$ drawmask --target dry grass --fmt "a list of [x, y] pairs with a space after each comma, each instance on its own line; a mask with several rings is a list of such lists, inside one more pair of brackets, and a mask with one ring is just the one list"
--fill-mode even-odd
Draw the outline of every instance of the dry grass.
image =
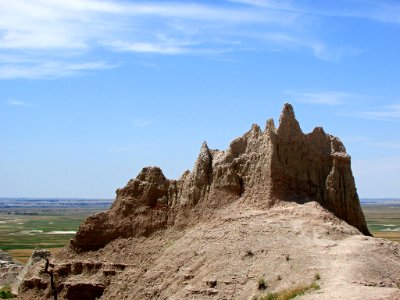
[[[10, 255], [18, 261], [25, 264], [27, 262], [31, 255], [34, 249], [13, 249], [7, 251]], [[58, 252], [61, 248], [48, 248], [48, 249], [53, 255]]]
[[385, 232], [379, 231], [381, 232], [373, 232], [373, 236], [376, 237], [381, 238], [385, 238], [393, 241], [400, 242], [400, 233], [399, 231], [395, 232]]
[[320, 286], [315, 282], [310, 283], [312, 284], [306, 285], [300, 285], [292, 288], [286, 289], [280, 292], [276, 293], [269, 293], [266, 295], [262, 296], [257, 300], [288, 300], [304, 294], [309, 291], [316, 290], [320, 290]]
[[267, 286], [266, 282], [264, 278], [260, 278], [258, 281], [258, 289], [260, 290], [264, 290], [268, 287]]
[[0, 289], [0, 299], [8, 299], [15, 298], [15, 294], [14, 296], [11, 292], [11, 290], [10, 286], [5, 286]]

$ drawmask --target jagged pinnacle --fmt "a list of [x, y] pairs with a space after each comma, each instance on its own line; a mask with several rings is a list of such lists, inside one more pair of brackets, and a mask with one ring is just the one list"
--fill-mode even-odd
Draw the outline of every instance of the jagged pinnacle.
[[286, 138], [294, 136], [302, 133], [300, 126], [297, 120], [296, 119], [294, 111], [292, 105], [288, 103], [285, 103], [279, 120], [279, 126], [277, 130], [278, 136], [279, 134], [282, 138]]
[[276, 130], [274, 122], [275, 121], [271, 118], [267, 120], [265, 127], [265, 132], [274, 132]]

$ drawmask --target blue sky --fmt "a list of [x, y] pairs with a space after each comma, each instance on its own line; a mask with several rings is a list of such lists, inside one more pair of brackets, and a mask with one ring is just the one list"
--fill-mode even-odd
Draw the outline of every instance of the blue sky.
[[225, 149], [231, 140], [241, 135], [256, 122], [263, 127], [267, 118], [274, 117], [276, 124], [284, 102], [292, 103], [303, 131], [308, 132], [316, 126], [323, 126], [326, 131], [341, 138], [350, 154], [359, 195], [363, 197], [400, 197], [399, 177], [400, 156], [400, 3], [396, 1], [371, 0], [321, 1], [289, 1], [247, 0], [217, 1], [162, 1], [0, 0], [0, 197], [92, 197], [113, 198], [115, 189], [123, 186], [145, 166], [158, 164], [168, 178], [178, 178], [184, 170], [192, 168], [202, 142], [206, 140], [211, 148]]

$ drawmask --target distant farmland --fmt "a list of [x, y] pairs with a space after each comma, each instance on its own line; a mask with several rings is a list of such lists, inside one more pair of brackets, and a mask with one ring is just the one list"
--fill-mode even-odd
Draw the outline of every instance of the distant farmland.
[[111, 204], [112, 200], [74, 199], [6, 199], [0, 199], [0, 249], [7, 251], [18, 260], [25, 262], [29, 257], [34, 248], [45, 248], [54, 251], [66, 245], [77, 230], [86, 217], [95, 213], [106, 210]]
[[362, 207], [364, 212], [368, 227], [371, 233], [376, 237], [386, 238], [395, 241], [400, 242], [400, 199], [362, 199]]

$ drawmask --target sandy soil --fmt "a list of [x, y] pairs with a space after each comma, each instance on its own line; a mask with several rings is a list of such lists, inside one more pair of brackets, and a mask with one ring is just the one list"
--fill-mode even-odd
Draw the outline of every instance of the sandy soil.
[[[70, 272], [62, 283], [72, 285], [76, 284], [101, 285], [106, 286], [101, 299], [250, 299], [264, 295], [269, 292], [278, 292], [302, 284], [309, 284], [314, 281], [317, 273], [322, 277], [317, 282], [322, 288], [307, 294], [300, 299], [400, 299], [400, 290], [397, 286], [400, 282], [400, 245], [395, 242], [361, 235], [355, 228], [338, 219], [315, 202], [302, 205], [291, 203], [284, 203], [269, 210], [259, 210], [236, 203], [218, 213], [218, 217], [180, 232], [170, 230], [156, 233], [149, 237], [121, 239], [112, 242], [99, 251], [76, 254], [66, 248], [55, 255], [58, 266], [78, 263], [92, 266], [78, 273]], [[118, 271], [112, 276], [105, 276], [107, 269], [116, 264], [125, 265], [124, 270]], [[45, 293], [33, 295], [32, 291], [23, 295], [22, 299], [45, 297]], [[258, 279], [264, 279], [267, 284], [267, 289], [262, 291], [258, 289]], [[92, 264], [96, 262], [103, 264], [94, 270]]]

